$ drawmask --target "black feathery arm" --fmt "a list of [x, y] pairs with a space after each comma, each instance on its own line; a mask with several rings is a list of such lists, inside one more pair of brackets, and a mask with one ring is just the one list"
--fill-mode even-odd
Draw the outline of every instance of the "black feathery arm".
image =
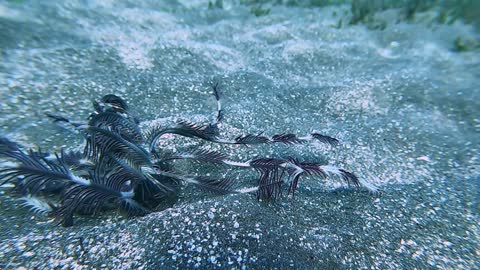
[[67, 186], [71, 184], [77, 184], [87, 186], [91, 184], [91, 180], [74, 175], [70, 170], [60, 155], [55, 154], [55, 160], [47, 159], [44, 153], [31, 151], [27, 154], [18, 149], [15, 155], [8, 155], [13, 158], [19, 163], [16, 165], [8, 166], [0, 171], [0, 185], [4, 185], [5, 183], [17, 180], [16, 184], [20, 184], [28, 192], [32, 194], [38, 193], [42, 191], [47, 191], [52, 188], [56, 190], [55, 186], [60, 187]]
[[94, 215], [105, 208], [107, 204], [116, 206], [125, 210], [130, 215], [142, 215], [150, 212], [134, 200], [135, 192], [135, 185], [132, 180], [131, 174], [120, 167], [116, 167], [110, 168], [109, 164], [103, 158], [96, 166], [94, 171], [90, 172], [91, 183], [88, 186], [76, 184], [70, 186], [61, 195], [62, 200], [60, 206], [55, 213], [57, 219], [66, 227], [73, 225], [73, 217], [74, 213], [90, 214]]
[[62, 123], [62, 122], [67, 124], [70, 125], [76, 129], [80, 129], [85, 126], [86, 126], [86, 123], [79, 122], [73, 121], [63, 116], [55, 114], [49, 113], [45, 113], [46, 116], [51, 119], [55, 123]]
[[223, 194], [236, 193], [235, 189], [234, 191], [235, 179], [232, 177], [218, 178], [214, 178], [202, 176], [187, 176], [178, 174], [173, 172], [162, 170], [158, 168], [156, 170], [156, 174], [176, 179], [188, 184], [192, 184], [203, 190], [216, 194]]
[[175, 126], [169, 127], [154, 127], [149, 130], [146, 135], [150, 151], [155, 153], [155, 147], [162, 135], [169, 134], [174, 134], [192, 138], [197, 138], [216, 143], [225, 144], [255, 145], [262, 144], [281, 143], [289, 145], [294, 144], [301, 144], [316, 140], [320, 142], [334, 147], [338, 145], [339, 141], [335, 138], [317, 133], [312, 133], [302, 137], [299, 137], [294, 134], [281, 134], [275, 135], [270, 138], [262, 134], [264, 133], [241, 135], [232, 140], [220, 138], [217, 126], [212, 124], [201, 126], [185, 120], [179, 120]]
[[188, 159], [196, 161], [236, 167], [249, 168], [253, 168], [261, 171], [272, 170], [280, 168], [287, 169], [286, 173], [293, 175], [294, 183], [294, 188], [290, 191], [294, 192], [298, 182], [298, 176], [303, 175], [318, 176], [322, 178], [326, 178], [330, 176], [337, 176], [351, 186], [359, 187], [361, 183], [356, 175], [346, 170], [337, 167], [316, 162], [301, 162], [297, 159], [290, 157], [286, 159], [264, 158], [258, 158], [245, 161], [236, 161], [228, 159], [227, 155], [219, 152], [208, 150], [194, 150], [196, 151], [187, 152], [164, 156], [160, 159], [154, 161], [154, 163], [160, 163], [175, 160]]
[[89, 127], [85, 130], [88, 132], [86, 147], [85, 145], [84, 155], [90, 159], [95, 160], [99, 160], [100, 158], [108, 153], [113, 153], [117, 156], [127, 159], [133, 164], [140, 166], [143, 165], [151, 165], [151, 158], [149, 153], [140, 146], [123, 138], [120, 135], [109, 130], [96, 127]]
[[[217, 152], [204, 150], [199, 150], [193, 152], [174, 155], [155, 162], [163, 162], [178, 159], [191, 159], [197, 161], [230, 166], [246, 168], [252, 168], [258, 171], [260, 174], [257, 187], [255, 190], [259, 199], [269, 199], [278, 197], [282, 195], [282, 187], [285, 182], [288, 186], [288, 193], [293, 195], [298, 187], [300, 177], [306, 175], [324, 179], [328, 177], [336, 177], [342, 180], [351, 187], [358, 187], [362, 186], [372, 191], [376, 191], [376, 187], [363, 181], [359, 180], [355, 174], [344, 169], [333, 166], [315, 162], [302, 162], [294, 158], [281, 159], [269, 158], [258, 158], [249, 160], [244, 162], [227, 159], [225, 155]], [[235, 192], [243, 193], [239, 189]], [[252, 193], [252, 190], [247, 191]]]
[[96, 127], [110, 130], [118, 134], [126, 140], [131, 141], [135, 143], [143, 143], [143, 136], [139, 127], [135, 122], [121, 114], [115, 112], [105, 111], [91, 116], [88, 125], [92, 127]]
[[216, 120], [214, 124], [216, 124], [223, 120], [224, 114], [222, 107], [221, 100], [221, 94], [219, 88], [219, 83], [218, 81], [214, 81], [211, 85], [213, 91], [217, 104], [217, 109]]
[[166, 134], [174, 134], [192, 138], [199, 138], [208, 141], [213, 142], [217, 142], [218, 130], [217, 126], [212, 124], [203, 126], [201, 126], [185, 120], [179, 120], [175, 126], [169, 127], [159, 127], [161, 126], [154, 127], [149, 130], [146, 135], [148, 144], [151, 152], [154, 152], [155, 146], [158, 142], [161, 137]]
[[68, 227], [73, 225], [73, 216], [75, 213], [88, 214], [94, 215], [105, 209], [105, 206], [112, 203], [118, 207], [125, 209], [129, 215], [143, 215], [150, 212], [133, 199], [133, 192], [121, 192], [99, 184], [94, 184], [90, 186], [84, 186], [76, 184], [69, 187], [63, 192], [61, 204], [59, 208], [55, 212], [56, 219], [60, 221], [64, 227]]
[[122, 169], [123, 174], [127, 175], [134, 182], [132, 183], [135, 187], [139, 187], [140, 189], [144, 189], [148, 187], [149, 190], [144, 190], [149, 194], [150, 194], [154, 197], [163, 197], [167, 194], [174, 192], [174, 189], [155, 178], [151, 175], [156, 173], [154, 169], [146, 166], [138, 168], [129, 164], [128, 160], [124, 160], [119, 158], [112, 154], [107, 155], [114, 162], [113, 166], [116, 166]]
[[349, 186], [358, 188], [364, 187], [371, 191], [375, 192], [378, 188], [358, 178], [355, 174], [344, 169], [329, 165], [313, 162], [302, 162], [297, 159], [291, 157], [286, 159], [264, 158], [258, 158], [243, 162], [228, 160], [223, 160], [223, 164], [238, 167], [255, 169], [260, 175], [258, 181], [257, 195], [259, 199], [269, 199], [278, 197], [282, 195], [282, 187], [285, 182], [288, 186], [288, 193], [294, 194], [297, 188], [300, 177], [304, 175], [323, 178], [331, 177], [335, 177], [345, 182]]
[[168, 161], [177, 160], [184, 160], [189, 159], [194, 161], [210, 163], [214, 164], [223, 165], [225, 160], [227, 160], [228, 156], [226, 154], [214, 151], [208, 150], [199, 149], [199, 150], [188, 151], [175, 154], [166, 155], [161, 157], [153, 162], [160, 163]]

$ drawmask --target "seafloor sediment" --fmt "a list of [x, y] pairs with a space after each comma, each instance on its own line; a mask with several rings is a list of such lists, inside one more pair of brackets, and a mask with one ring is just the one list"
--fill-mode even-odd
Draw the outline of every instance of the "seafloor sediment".
[[[330, 269], [354, 268], [399, 269], [425, 268], [468, 269], [479, 268], [479, 209], [480, 52], [474, 48], [479, 33], [474, 27], [459, 20], [443, 24], [435, 8], [419, 12], [413, 19], [405, 20], [401, 8], [380, 12], [373, 23], [351, 24], [350, 6], [346, 5], [322, 7], [271, 5], [262, 12], [250, 6], [226, 1], [222, 6], [208, 5], [208, 1], [137, 1], [71, 1], [67, 2], [9, 1], [0, 4], [0, 134], [27, 146], [40, 146], [44, 149], [78, 148], [83, 139], [80, 135], [58, 127], [45, 118], [45, 112], [58, 113], [73, 119], [87, 119], [92, 100], [110, 92], [124, 97], [142, 120], [171, 121], [177, 117], [204, 122], [214, 117], [215, 102], [208, 84], [214, 79], [219, 80], [224, 99], [225, 118], [219, 129], [223, 135], [262, 132], [269, 135], [285, 132], [303, 134], [315, 130], [339, 138], [342, 144], [336, 149], [317, 144], [291, 146], [271, 145], [252, 147], [215, 145], [190, 139], [166, 138], [160, 146], [170, 149], [201, 147], [224, 152], [237, 159], [246, 159], [256, 156], [284, 157], [291, 156], [341, 165], [378, 186], [383, 192], [375, 194], [340, 188], [338, 181], [303, 179], [295, 196], [267, 204], [257, 201], [254, 195], [240, 194], [218, 197], [205, 196], [187, 187], [177, 203], [170, 209], [140, 218], [128, 219], [113, 212], [95, 218], [83, 217], [71, 228], [56, 226], [47, 218], [33, 214], [19, 204], [6, 188], [0, 189], [0, 268], [108, 268], [125, 269], [192, 268], [265, 268]], [[225, 168], [178, 163], [179, 170], [201, 174], [225, 172]], [[234, 171], [243, 185], [252, 184], [256, 177], [248, 171]]]

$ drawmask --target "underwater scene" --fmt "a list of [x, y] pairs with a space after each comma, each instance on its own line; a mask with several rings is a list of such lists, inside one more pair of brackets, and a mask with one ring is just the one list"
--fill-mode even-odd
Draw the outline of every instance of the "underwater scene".
[[0, 269], [480, 269], [480, 0], [168, 0], [80, 0], [62, 1], [0, 0]]

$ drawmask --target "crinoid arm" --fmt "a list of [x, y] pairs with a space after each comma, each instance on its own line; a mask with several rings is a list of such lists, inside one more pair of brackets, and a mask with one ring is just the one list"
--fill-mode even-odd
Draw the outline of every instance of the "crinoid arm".
[[95, 168], [95, 170], [90, 172], [90, 182], [87, 186], [75, 183], [69, 186], [61, 195], [61, 203], [59, 207], [55, 212], [56, 218], [65, 226], [69, 226], [73, 225], [73, 215], [77, 213], [94, 215], [108, 207], [119, 208], [125, 210], [129, 216], [135, 213], [139, 215], [149, 212], [134, 200], [136, 187], [139, 184], [140, 180], [132, 176], [132, 174], [120, 167], [110, 167], [102, 158]]
[[186, 151], [174, 154], [167, 155], [160, 157], [155, 162], [165, 162], [174, 160], [189, 159], [198, 162], [203, 162], [215, 164], [224, 164], [224, 162], [228, 157], [227, 155], [216, 151], [208, 150], [197, 149], [192, 151]]
[[91, 159], [98, 159], [106, 153], [113, 153], [126, 159], [130, 160], [130, 162], [139, 165], [151, 163], [151, 158], [149, 153], [140, 146], [133, 142], [123, 138], [123, 137], [111, 130], [95, 127], [90, 127], [85, 131], [88, 133], [86, 146], [84, 152], [85, 156]]
[[127, 140], [131, 141], [135, 143], [143, 143], [143, 136], [140, 129], [137, 124], [124, 116], [120, 114], [113, 112], [107, 111], [92, 115], [88, 123], [89, 127], [94, 127], [111, 130], [115, 133], [119, 134], [123, 138]]
[[333, 177], [335, 176], [344, 181], [350, 186], [358, 187], [362, 185], [356, 175], [346, 170], [332, 166], [319, 163], [309, 162], [301, 162], [297, 159], [291, 157], [287, 159], [263, 158], [259, 158], [244, 162], [239, 162], [225, 161], [226, 164], [243, 167], [249, 167], [254, 169], [259, 173], [257, 195], [257, 199], [275, 199], [283, 195], [283, 188], [286, 184], [288, 194], [294, 194], [298, 187], [299, 180], [301, 176], [309, 176], [325, 178], [329, 176]]
[[50, 113], [45, 113], [45, 115], [51, 119], [54, 123], [61, 122], [69, 123], [71, 122], [68, 118], [58, 115]]
[[[376, 187], [369, 185], [366, 181], [362, 181], [353, 173], [344, 169], [322, 163], [302, 161], [298, 159], [291, 157], [285, 159], [267, 158], [257, 158], [246, 161], [235, 161], [230, 159], [218, 152], [203, 150], [198, 150], [192, 153], [177, 154], [169, 157], [162, 160], [162, 162], [181, 159], [189, 159], [197, 161], [236, 167], [255, 169], [259, 173], [259, 177], [257, 181], [257, 188], [248, 192], [256, 191], [258, 199], [274, 199], [283, 195], [283, 187], [287, 187], [287, 194], [294, 194], [298, 187], [299, 180], [303, 176], [318, 177], [322, 179], [331, 178], [335, 178], [341, 180], [350, 187], [358, 188], [363, 187], [375, 193]], [[237, 190], [234, 192], [244, 193]]]
[[128, 113], [128, 107], [127, 102], [120, 97], [116, 95], [112, 94], [108, 94], [104, 96], [103, 96], [101, 100], [101, 105], [105, 107], [106, 106], [107, 108], [105, 109], [106, 111], [111, 110], [118, 113]]
[[234, 177], [215, 178], [203, 176], [187, 176], [178, 174], [170, 171], [166, 171], [158, 169], [157, 168], [156, 173], [160, 175], [172, 178], [177, 179], [187, 184], [192, 184], [205, 191], [210, 192], [216, 194], [227, 194], [236, 192], [234, 188], [236, 182]]
[[[76, 183], [84, 185], [88, 185], [90, 184], [89, 180], [75, 175], [72, 172], [68, 167], [61, 156], [55, 153], [55, 160], [47, 159], [45, 155], [31, 150], [27, 154], [15, 145], [8, 145], [2, 144], [1, 148], [6, 147], [10, 149], [1, 149], [7, 151], [0, 151], [0, 154], [11, 158], [18, 163], [0, 170], [0, 185], [3, 185], [8, 182], [13, 182], [17, 185], [21, 185], [27, 191], [32, 194], [36, 194], [51, 188], [60, 188], [71, 183]], [[2, 139], [1, 142], [9, 142], [5, 139]]]
[[223, 120], [224, 114], [224, 112], [222, 108], [221, 97], [221, 93], [219, 89], [219, 81], [215, 80], [211, 85], [217, 104], [217, 109], [216, 118], [214, 124], [216, 124]]
[[200, 125], [186, 120], [178, 120], [176, 125], [164, 127], [165, 126], [153, 126], [147, 131], [145, 136], [151, 152], [156, 153], [155, 149], [161, 137], [166, 134], [173, 134], [191, 138], [196, 138], [215, 143], [224, 144], [253, 145], [266, 144], [281, 143], [287, 145], [309, 143], [307, 142], [316, 141], [334, 147], [338, 145], [339, 143], [338, 139], [315, 132], [300, 137], [294, 134], [288, 133], [277, 134], [270, 137], [263, 135], [263, 132], [256, 134], [250, 134], [238, 135], [233, 139], [221, 138], [219, 134], [218, 126], [215, 124]]
[[[114, 203], [132, 208], [132, 200], [135, 195], [135, 186], [139, 181], [134, 178], [131, 173], [125, 171], [120, 167], [115, 167], [107, 170], [105, 164], [104, 159], [99, 160], [93, 171], [89, 171], [89, 176], [85, 178], [75, 175], [67, 165], [62, 155], [56, 154], [54, 159], [48, 159], [45, 154], [31, 150], [27, 153], [21, 150], [17, 145], [12, 143], [3, 137], [0, 141], [1, 154], [11, 158], [18, 164], [5, 168], [0, 171], [0, 177], [2, 184], [13, 181], [24, 189], [24, 193], [34, 195], [51, 193], [54, 188], [61, 190], [60, 194], [61, 202], [57, 210], [55, 208], [55, 215], [65, 227], [73, 225], [73, 214], [78, 212], [85, 213], [94, 214], [104, 209], [105, 204]], [[121, 202], [127, 200], [126, 204]]]
[[48, 214], [54, 211], [55, 211], [56, 207], [53, 204], [46, 200], [40, 197], [30, 196], [32, 195], [28, 195], [17, 199], [22, 202], [21, 206], [28, 208], [36, 214]]

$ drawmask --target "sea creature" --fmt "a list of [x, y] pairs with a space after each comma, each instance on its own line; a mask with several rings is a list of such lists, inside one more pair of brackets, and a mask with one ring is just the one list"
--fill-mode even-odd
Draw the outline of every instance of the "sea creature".
[[[315, 140], [334, 147], [339, 143], [338, 139], [318, 133], [313, 133], [300, 137], [294, 134], [280, 134], [269, 137], [262, 134], [252, 134], [240, 135], [231, 140], [220, 136], [218, 125], [224, 116], [218, 82], [211, 85], [217, 102], [216, 119], [211, 123], [202, 125], [185, 120], [178, 120], [174, 126], [157, 126], [142, 131], [139, 126], [140, 121], [131, 111], [124, 99], [112, 94], [104, 96], [101, 100], [93, 102], [94, 110], [86, 122], [76, 122], [55, 114], [46, 113], [55, 123], [62, 123], [80, 131], [86, 140], [83, 152], [62, 150], [58, 153], [48, 153], [32, 149], [27, 150], [4, 137], [0, 137], [0, 155], [15, 162], [5, 166], [0, 171], [0, 184], [13, 183], [14, 189], [25, 197], [25, 205], [30, 206], [37, 212], [51, 212], [58, 222], [65, 226], [72, 226], [75, 214], [94, 214], [110, 209], [122, 209], [130, 216], [141, 216], [156, 210], [161, 203], [173, 199], [180, 190], [182, 184], [192, 184], [203, 190], [218, 194], [245, 193], [256, 193], [258, 200], [272, 200], [281, 196], [286, 189], [287, 194], [295, 194], [301, 176], [336, 177], [344, 181], [349, 186], [358, 187], [362, 186], [371, 190], [376, 189], [360, 179], [354, 173], [333, 166], [315, 162], [308, 162], [292, 157], [282, 158], [255, 158], [245, 161], [232, 160], [225, 154], [205, 149], [169, 154], [159, 148], [159, 142], [164, 134], [173, 134], [223, 144], [251, 145], [281, 143], [288, 145], [301, 144]], [[250, 168], [256, 170], [259, 175], [254, 187], [238, 189], [235, 177], [210, 177], [184, 174], [176, 171], [173, 161], [181, 159], [234, 167]], [[37, 198], [48, 199], [57, 198], [56, 202], [44, 202]]]

